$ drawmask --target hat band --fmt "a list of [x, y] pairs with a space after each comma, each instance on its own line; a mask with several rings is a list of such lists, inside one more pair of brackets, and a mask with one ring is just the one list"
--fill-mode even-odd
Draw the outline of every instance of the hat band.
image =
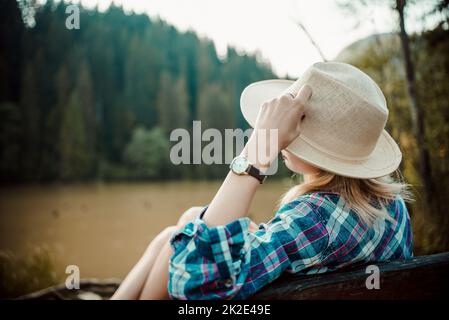
[[369, 159], [371, 155], [371, 152], [370, 154], [366, 156], [356, 157], [351, 157], [343, 156], [339, 154], [335, 153], [324, 148], [314, 142], [305, 136], [301, 135], [298, 137], [301, 139], [311, 146], [319, 151], [335, 158], [339, 160], [352, 161], [357, 161], [361, 162], [365, 161]]

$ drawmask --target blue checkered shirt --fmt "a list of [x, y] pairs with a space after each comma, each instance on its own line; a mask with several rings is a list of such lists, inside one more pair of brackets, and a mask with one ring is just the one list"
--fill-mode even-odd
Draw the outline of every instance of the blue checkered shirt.
[[200, 217], [187, 224], [172, 236], [170, 243], [174, 251], [170, 259], [168, 290], [170, 297], [174, 299], [243, 299], [250, 296], [277, 278], [284, 272], [310, 274], [328, 272], [354, 263], [383, 261], [387, 260], [412, 257], [413, 236], [408, 211], [402, 198], [398, 197], [386, 206], [387, 212], [394, 220], [378, 219], [370, 226], [362, 222], [339, 195], [334, 193], [315, 192], [297, 198], [279, 209], [272, 220], [265, 224], [259, 224], [259, 231], [249, 231], [250, 219], [246, 217], [233, 221], [224, 226], [208, 227]]

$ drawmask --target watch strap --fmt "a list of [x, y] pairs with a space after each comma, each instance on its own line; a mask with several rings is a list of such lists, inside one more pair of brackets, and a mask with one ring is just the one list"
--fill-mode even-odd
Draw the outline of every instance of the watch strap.
[[249, 166], [247, 172], [250, 175], [258, 180], [259, 180], [260, 184], [262, 184], [268, 176], [261, 174], [260, 170], [255, 167], [256, 166], [250, 165]]

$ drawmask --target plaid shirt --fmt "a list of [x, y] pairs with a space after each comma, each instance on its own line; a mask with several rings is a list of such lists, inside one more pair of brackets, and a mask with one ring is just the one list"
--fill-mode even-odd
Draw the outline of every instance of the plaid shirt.
[[268, 223], [259, 225], [259, 230], [255, 232], [247, 231], [251, 221], [248, 217], [241, 218], [223, 226], [209, 227], [199, 217], [171, 236], [170, 243], [174, 251], [170, 260], [168, 290], [171, 297], [175, 299], [243, 299], [250, 296], [277, 278], [284, 272], [310, 274], [331, 271], [358, 262], [380, 261], [412, 257], [413, 236], [408, 212], [403, 200], [399, 197], [386, 206], [387, 211], [394, 220], [377, 219], [371, 227], [363, 223], [338, 194], [315, 192], [300, 197], [289, 203], [282, 206]]

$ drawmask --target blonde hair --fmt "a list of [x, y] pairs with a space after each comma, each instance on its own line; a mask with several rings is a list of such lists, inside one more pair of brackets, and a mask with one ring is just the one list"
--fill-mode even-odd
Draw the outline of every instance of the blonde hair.
[[[390, 176], [370, 179], [362, 179], [345, 177], [325, 171], [321, 171], [313, 176], [310, 181], [301, 183], [293, 187], [284, 194], [280, 201], [280, 205], [285, 204], [304, 194], [319, 191], [338, 193], [344, 199], [346, 203], [359, 217], [366, 224], [371, 225], [376, 219], [381, 218], [392, 220], [385, 207], [389, 202], [400, 196], [406, 201], [412, 201], [413, 199], [408, 184], [402, 182], [402, 177], [398, 170], [397, 173], [401, 180], [397, 181]], [[376, 206], [373, 201], [377, 202], [380, 207]]]

